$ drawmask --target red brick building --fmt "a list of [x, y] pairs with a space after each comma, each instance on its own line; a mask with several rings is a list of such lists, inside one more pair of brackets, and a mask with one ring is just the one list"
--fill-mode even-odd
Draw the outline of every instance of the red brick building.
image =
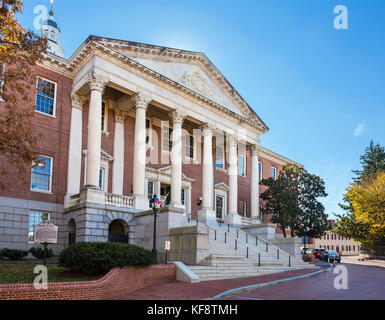
[[260, 146], [260, 136], [268, 131], [268, 127], [204, 54], [200, 53], [133, 42], [90, 36], [69, 59], [63, 59], [59, 43], [60, 33], [52, 14], [43, 27], [43, 34], [48, 36], [51, 46], [44, 62], [36, 70], [38, 76], [36, 93], [31, 92], [36, 98], [36, 113], [33, 120], [35, 131], [44, 133], [37, 150], [47, 165], [29, 170], [23, 182], [1, 156], [0, 163], [10, 173], [0, 178], [10, 188], [0, 191], [0, 247], [25, 249], [33, 245], [33, 226], [47, 219], [59, 226], [59, 248], [73, 241], [123, 241], [148, 246], [144, 240], [148, 231], [146, 226], [138, 222], [138, 217], [150, 210], [149, 201], [154, 195], [163, 196], [167, 195], [168, 210], [174, 214], [169, 220], [170, 225], [181, 226], [190, 218], [211, 221], [220, 219], [234, 225], [269, 223], [269, 217], [260, 217], [260, 194], [265, 190], [258, 180], [278, 175], [284, 163], [292, 161]]

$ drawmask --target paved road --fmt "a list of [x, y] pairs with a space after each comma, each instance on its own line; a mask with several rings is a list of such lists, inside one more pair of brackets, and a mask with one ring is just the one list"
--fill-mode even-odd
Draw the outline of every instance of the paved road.
[[[346, 300], [350, 299], [355, 300], [385, 300], [385, 268], [378, 266], [342, 263], [341, 266], [346, 266], [348, 273], [348, 289], [344, 290], [338, 290], [334, 288], [334, 280], [338, 275], [331, 270], [309, 278], [287, 282], [279, 285], [263, 288], [241, 293], [230, 297], [222, 298], [228, 300], [315, 300]], [[340, 266], [336, 263], [336, 267]]]

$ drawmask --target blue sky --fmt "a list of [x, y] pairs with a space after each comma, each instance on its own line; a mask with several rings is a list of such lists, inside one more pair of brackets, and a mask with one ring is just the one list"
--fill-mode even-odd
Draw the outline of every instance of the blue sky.
[[[68, 58], [90, 34], [204, 52], [255, 110], [271, 129], [261, 140], [263, 145], [304, 165], [311, 172], [325, 179], [328, 196], [323, 202], [329, 215], [341, 212], [338, 204], [352, 176], [351, 170], [359, 168], [359, 158], [371, 140], [385, 145], [384, 121], [385, 117], [385, 0], [294, 0], [204, 1], [196, 0], [182, 1], [82, 0], [55, 0], [54, 7], [57, 21], [62, 29], [62, 45]], [[28, 0], [20, 20], [25, 27], [33, 28], [34, 7], [38, 5], [49, 5], [49, 0]], [[348, 10], [348, 30], [335, 30], [333, 23], [335, 16], [333, 10], [336, 5], [345, 5]]]

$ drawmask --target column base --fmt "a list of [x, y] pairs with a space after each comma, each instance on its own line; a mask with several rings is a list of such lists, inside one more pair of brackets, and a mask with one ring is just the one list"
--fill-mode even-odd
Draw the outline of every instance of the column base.
[[198, 211], [198, 216], [199, 220], [205, 223], [216, 222], [216, 213], [215, 211], [210, 209], [205, 209], [205, 208], [203, 209]]
[[100, 189], [88, 188], [84, 188], [80, 193], [80, 203], [84, 203], [88, 202], [92, 203], [105, 204], [105, 194], [104, 192], [99, 190]]
[[230, 214], [225, 217], [225, 223], [232, 225], [235, 225], [240, 226], [242, 223], [241, 216], [236, 213], [234, 214]]
[[184, 216], [186, 212], [186, 207], [182, 204], [174, 203], [170, 203], [168, 206], [168, 207], [170, 211], [175, 210], [181, 212], [179, 211], [183, 211]]
[[134, 202], [133, 200], [134, 205], [134, 209], [137, 210], [149, 210], [149, 199], [147, 197], [139, 196], [135, 196], [134, 194]]

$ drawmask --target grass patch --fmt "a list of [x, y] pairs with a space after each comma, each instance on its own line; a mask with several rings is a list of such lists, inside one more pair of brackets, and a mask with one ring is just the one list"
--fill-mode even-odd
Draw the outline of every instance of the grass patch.
[[[37, 275], [33, 271], [36, 264], [0, 264], [0, 284], [32, 283]], [[48, 271], [48, 282], [67, 282], [86, 281], [90, 281], [99, 279], [104, 275], [91, 276], [71, 271], [66, 268], [55, 265], [47, 265]]]

